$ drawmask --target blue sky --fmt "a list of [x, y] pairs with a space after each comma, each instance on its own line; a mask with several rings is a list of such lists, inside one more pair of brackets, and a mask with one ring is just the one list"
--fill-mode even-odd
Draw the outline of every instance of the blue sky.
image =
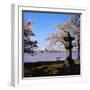
[[31, 20], [35, 20], [35, 23], [32, 27], [33, 32], [35, 33], [35, 37], [30, 37], [33, 39], [37, 40], [38, 41], [38, 45], [40, 49], [47, 48], [48, 46], [48, 41], [45, 40], [51, 35], [51, 33], [59, 31], [55, 29], [55, 25], [58, 24], [62, 24], [68, 20], [71, 14], [66, 14], [60, 13], [56, 14], [58, 13], [44, 13], [46, 12], [42, 13], [38, 12], [24, 11], [24, 21], [27, 22]]

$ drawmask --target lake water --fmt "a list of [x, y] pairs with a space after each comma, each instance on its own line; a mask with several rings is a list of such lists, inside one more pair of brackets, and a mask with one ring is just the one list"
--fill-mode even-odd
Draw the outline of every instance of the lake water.
[[[67, 57], [67, 56], [66, 52], [61, 52], [59, 53], [37, 53], [36, 55], [32, 56], [29, 54], [25, 53], [24, 56], [24, 62], [39, 62], [42, 61], [40, 62], [45, 61], [57, 61], [56, 57], [57, 59], [58, 57], [60, 61], [64, 61]], [[78, 52], [76, 51], [74, 52], [72, 52], [72, 59], [77, 60], [78, 58]]]

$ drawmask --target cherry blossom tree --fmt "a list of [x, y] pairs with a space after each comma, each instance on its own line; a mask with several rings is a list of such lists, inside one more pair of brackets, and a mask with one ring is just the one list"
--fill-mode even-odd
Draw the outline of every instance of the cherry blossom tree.
[[31, 37], [34, 36], [35, 36], [35, 35], [32, 30], [32, 25], [35, 23], [32, 21], [28, 21], [30, 22], [24, 23], [24, 53], [28, 53], [32, 55], [34, 55], [35, 51], [35, 48], [37, 48], [37, 41], [35, 40], [31, 40]]

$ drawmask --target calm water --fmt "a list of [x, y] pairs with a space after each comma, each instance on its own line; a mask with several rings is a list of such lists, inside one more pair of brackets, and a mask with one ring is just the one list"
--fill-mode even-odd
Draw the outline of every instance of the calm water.
[[[37, 53], [37, 55], [32, 56], [29, 54], [25, 53], [24, 56], [24, 62], [37, 62], [40, 61], [38, 62], [42, 61], [40, 62], [45, 61], [56, 61], [56, 57], [60, 57], [59, 58], [60, 61], [64, 61], [67, 57], [66, 52], [62, 52], [58, 53]], [[76, 51], [74, 52], [72, 52], [72, 59], [77, 60], [78, 58], [78, 52]]]

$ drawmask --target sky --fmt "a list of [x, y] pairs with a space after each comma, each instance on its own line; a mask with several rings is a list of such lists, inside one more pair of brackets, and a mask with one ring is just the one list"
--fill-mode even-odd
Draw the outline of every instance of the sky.
[[39, 48], [39, 49], [43, 49], [48, 47], [49, 43], [46, 39], [54, 32], [58, 32], [59, 31], [55, 29], [55, 25], [60, 24], [62, 24], [66, 22], [66, 20], [67, 22], [71, 14], [59, 13], [52, 13], [42, 12], [44, 13], [39, 12], [25, 11], [24, 10], [23, 15], [24, 22], [27, 22], [31, 20], [34, 20], [35, 22], [32, 27], [32, 31], [35, 33], [35, 37], [32, 37], [30, 38], [38, 41], [38, 44], [37, 44]]

